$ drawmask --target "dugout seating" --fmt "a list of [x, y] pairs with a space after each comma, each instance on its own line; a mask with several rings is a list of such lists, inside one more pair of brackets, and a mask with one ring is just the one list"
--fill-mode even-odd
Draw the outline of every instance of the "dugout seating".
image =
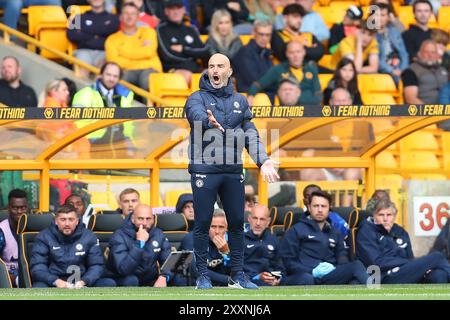
[[29, 266], [32, 248], [36, 237], [42, 230], [50, 226], [54, 218], [53, 214], [26, 214], [21, 216], [18, 225], [18, 244], [19, 252], [18, 256], [19, 260], [19, 287], [24, 288], [32, 288], [32, 281]]
[[269, 225], [272, 234], [273, 234], [279, 238], [281, 238], [284, 234], [289, 228], [300, 220], [304, 215], [303, 209], [298, 207], [272, 207], [270, 210], [271, 221]]
[[188, 223], [186, 217], [182, 214], [163, 214], [155, 215], [155, 223], [156, 227], [160, 228], [166, 236], [172, 246], [172, 250], [176, 251], [179, 247], [185, 236], [189, 233], [188, 228]]
[[2, 259], [0, 259], [0, 288], [12, 288], [12, 285], [6, 265]]
[[372, 213], [366, 210], [356, 208], [350, 213], [348, 223], [350, 230], [350, 234], [348, 240], [347, 238], [347, 242], [350, 246], [349, 255], [351, 260], [354, 260], [356, 256], [356, 237], [359, 227], [363, 221], [367, 219], [368, 217], [372, 215]]
[[99, 241], [100, 246], [104, 256], [106, 260], [109, 254], [109, 250], [108, 248], [109, 242], [114, 232], [120, 228], [124, 222], [124, 217], [120, 214], [97, 214], [91, 216], [88, 223], [88, 229], [94, 232], [97, 237]]

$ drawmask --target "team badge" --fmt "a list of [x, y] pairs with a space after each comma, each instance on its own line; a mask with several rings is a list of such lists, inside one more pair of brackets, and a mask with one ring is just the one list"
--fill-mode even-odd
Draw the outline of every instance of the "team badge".
[[399, 237], [396, 241], [398, 245], [402, 245], [403, 244], [403, 240], [400, 238]]
[[306, 73], [305, 75], [306, 79], [311, 80], [313, 78], [313, 74], [310, 72], [306, 72]]
[[235, 101], [234, 104], [234, 106], [237, 110], [240, 106], [239, 102]]
[[273, 251], [274, 249], [273, 245], [269, 244], [270, 245], [267, 245], [268, 250]]
[[194, 38], [190, 35], [187, 35], [185, 38], [186, 42], [190, 44], [194, 42]]
[[159, 245], [159, 244], [156, 240], [152, 242], [152, 244], [154, 247], [158, 247]]
[[83, 250], [83, 245], [79, 243], [79, 244], [76, 245], [76, 250], [79, 251]]
[[197, 179], [195, 183], [198, 188], [200, 188], [204, 186], [204, 184], [203, 180], [199, 179]]

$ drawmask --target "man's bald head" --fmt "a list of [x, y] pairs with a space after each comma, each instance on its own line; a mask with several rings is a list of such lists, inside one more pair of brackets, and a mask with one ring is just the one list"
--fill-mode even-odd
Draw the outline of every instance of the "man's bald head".
[[131, 219], [136, 228], [138, 228], [142, 225], [144, 229], [150, 229], [154, 224], [155, 219], [151, 208], [147, 205], [143, 204], [139, 204], [135, 209], [132, 215]]
[[350, 94], [349, 91], [343, 88], [337, 88], [332, 92], [330, 102], [331, 105], [351, 105], [352, 103], [352, 99]]
[[208, 74], [209, 80], [214, 89], [218, 89], [228, 85], [228, 80], [232, 73], [232, 71], [229, 58], [222, 54], [218, 53], [211, 56], [208, 63]]
[[252, 231], [256, 236], [260, 236], [269, 225], [271, 220], [270, 216], [270, 212], [268, 208], [265, 206], [261, 204], [257, 204], [252, 208], [251, 213], [248, 217], [248, 221], [250, 225], [250, 227]]

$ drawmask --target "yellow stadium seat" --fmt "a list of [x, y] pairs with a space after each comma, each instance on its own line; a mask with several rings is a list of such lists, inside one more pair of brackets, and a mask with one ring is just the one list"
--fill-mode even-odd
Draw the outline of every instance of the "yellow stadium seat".
[[358, 86], [361, 92], [380, 93], [389, 93], [393, 95], [397, 95], [398, 93], [397, 88], [393, 79], [390, 75], [386, 74], [358, 74]]
[[255, 106], [272, 106], [272, 104], [269, 97], [264, 93], [257, 93], [254, 97], [254, 99], [252, 105]]
[[240, 38], [242, 43], [244, 44], [242, 45], [246, 45], [251, 41], [249, 40], [253, 39], [253, 35], [239, 35]]
[[443, 155], [444, 167], [446, 170], [450, 170], [450, 132], [443, 131], [441, 135], [442, 139], [442, 145]]
[[190, 94], [190, 89], [185, 79], [181, 74], [173, 73], [153, 73], [149, 75], [149, 92], [161, 98], [167, 98], [165, 97], [175, 98], [179, 98], [171, 101], [181, 103], [182, 100], [180, 98], [186, 99]]
[[393, 105], [397, 104], [394, 98], [391, 94], [387, 93], [373, 93], [363, 92], [362, 95], [362, 99], [364, 103], [364, 104], [373, 105], [386, 104]]
[[334, 74], [320, 74], [318, 75], [320, 84], [322, 91], [326, 88], [330, 80], [332, 79], [333, 75]]
[[191, 92], [194, 92], [199, 90], [199, 84], [202, 73], [193, 73], [191, 79]]
[[[397, 11], [398, 17], [405, 27], [407, 29], [408, 29], [410, 24], [415, 24], [415, 20], [412, 6], [399, 6]], [[434, 28], [439, 27], [435, 17], [434, 14], [432, 14], [428, 25], [430, 28]]]
[[438, 19], [439, 27], [447, 32], [450, 32], [450, 6], [441, 6], [438, 13]]
[[348, 5], [347, 7], [343, 6], [337, 6], [333, 7], [319, 7], [317, 11], [323, 19], [329, 29], [332, 25], [336, 23], [340, 23], [342, 22], [348, 8]]
[[192, 193], [192, 191], [190, 190], [170, 190], [165, 193], [165, 205], [169, 207], [175, 207], [177, 202], [180, 195], [186, 193]]
[[439, 151], [439, 144], [436, 138], [432, 132], [429, 132], [422, 130], [410, 134], [399, 141], [400, 143], [400, 151], [403, 152], [422, 150], [423, 151]]
[[394, 169], [398, 168], [398, 163], [393, 154], [389, 151], [384, 150], [386, 151], [384, 151], [377, 155], [376, 160], [376, 167]]
[[[29, 28], [28, 32], [30, 36], [34, 36], [39, 41], [43, 44], [65, 53], [68, 47], [68, 41], [66, 37], [67, 18], [65, 13], [61, 6], [32, 6], [28, 8], [28, 24]], [[51, 59], [57, 58], [57, 56], [43, 49], [40, 54], [45, 57]]]
[[319, 59], [318, 65], [324, 67], [324, 68], [333, 69], [330, 67], [330, 63], [332, 55], [328, 54], [324, 54], [320, 60]]
[[110, 208], [107, 210], [112, 210], [116, 209], [118, 205], [117, 202], [116, 196], [111, 192], [100, 192], [92, 191], [91, 194], [91, 203], [95, 205], [105, 205]]
[[187, 97], [177, 97], [168, 96], [164, 97], [164, 99], [166, 102], [164, 106], [167, 107], [184, 107], [187, 100]]
[[423, 169], [427, 170], [434, 169], [441, 169], [441, 165], [439, 160], [434, 152], [428, 151], [413, 151], [415, 152], [409, 151], [411, 152], [402, 152], [400, 155], [400, 169]]

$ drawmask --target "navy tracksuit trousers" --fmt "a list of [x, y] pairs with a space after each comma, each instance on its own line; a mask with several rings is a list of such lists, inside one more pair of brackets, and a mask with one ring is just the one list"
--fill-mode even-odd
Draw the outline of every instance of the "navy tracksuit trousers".
[[336, 269], [331, 272], [325, 276], [321, 279], [315, 279], [311, 273], [304, 273], [294, 274], [287, 277], [286, 281], [286, 285], [312, 285], [316, 284], [321, 285], [356, 284], [367, 284], [368, 275], [364, 266], [358, 259], [354, 261], [339, 265], [335, 265]]
[[225, 212], [228, 225], [228, 242], [230, 250], [230, 265], [231, 273], [241, 272], [243, 268], [244, 235], [243, 231], [245, 198], [244, 187], [244, 175], [236, 173], [216, 173], [212, 174], [198, 173], [191, 173], [191, 182], [193, 194], [195, 218], [194, 231], [194, 254], [196, 267], [199, 274], [207, 274], [207, 254], [209, 239], [209, 231], [214, 210], [214, 205], [219, 194]]
[[[450, 265], [442, 253], [438, 252], [433, 252], [423, 257], [412, 260], [399, 268], [397, 272], [392, 271], [384, 276], [382, 279], [382, 283], [391, 284], [414, 283], [448, 283], [450, 276]], [[432, 272], [427, 273], [430, 269]]]

